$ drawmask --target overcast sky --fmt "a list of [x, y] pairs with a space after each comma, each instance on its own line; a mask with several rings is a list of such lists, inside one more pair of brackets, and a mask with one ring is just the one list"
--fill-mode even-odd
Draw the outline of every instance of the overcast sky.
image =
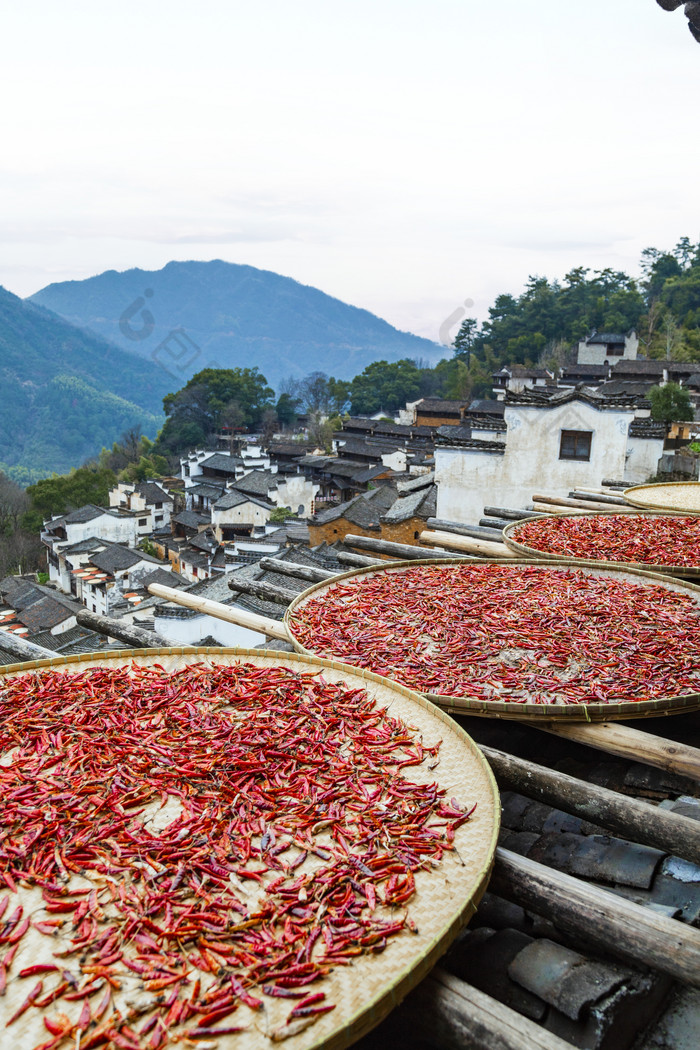
[[26, 0], [0, 16], [3, 49], [0, 127], [0, 285], [25, 296], [53, 281], [84, 278], [107, 269], [159, 268], [171, 259], [223, 259], [274, 270], [377, 313], [397, 326], [437, 340], [442, 323], [472, 299], [469, 313], [482, 318], [498, 292], [520, 293], [530, 273], [559, 278], [576, 265], [637, 271], [640, 250], [648, 245], [669, 248], [683, 235], [700, 240], [698, 100], [700, 96], [700, 51], [681, 13], [664, 13], [653, 0], [247, 0], [126, 0], [108, 5], [102, 0]]

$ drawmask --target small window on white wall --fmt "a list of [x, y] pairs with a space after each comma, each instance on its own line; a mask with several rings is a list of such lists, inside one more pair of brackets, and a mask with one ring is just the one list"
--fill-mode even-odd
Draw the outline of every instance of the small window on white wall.
[[561, 434], [559, 460], [568, 460], [589, 461], [591, 448], [592, 432], [588, 431], [566, 430], [562, 430]]

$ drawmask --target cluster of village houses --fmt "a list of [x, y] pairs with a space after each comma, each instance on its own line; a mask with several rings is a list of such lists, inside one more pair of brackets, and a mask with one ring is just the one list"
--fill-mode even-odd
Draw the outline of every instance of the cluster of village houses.
[[493, 374], [493, 397], [469, 402], [423, 399], [406, 406], [394, 423], [384, 418], [346, 417], [330, 455], [301, 440], [279, 438], [263, 448], [254, 441], [233, 443], [229, 434], [220, 434], [216, 448], [193, 450], [181, 459], [179, 476], [133, 484], [120, 483], [110, 492], [109, 507], [84, 506], [45, 522], [42, 536], [48, 563], [49, 586], [17, 576], [0, 581], [0, 633], [7, 630], [61, 654], [88, 651], [111, 644], [76, 622], [80, 609], [145, 626], [176, 644], [261, 644], [263, 636], [153, 597], [147, 588], [156, 582], [279, 617], [281, 609], [250, 596], [233, 595], [227, 584], [235, 577], [261, 579], [260, 559], [274, 556], [337, 569], [336, 555], [348, 533], [415, 545], [429, 518], [467, 524], [479, 522], [486, 505], [528, 509], [535, 490], [566, 496], [571, 489], [604, 484], [635, 485], [656, 474], [665, 451], [697, 435], [693, 424], [672, 427], [650, 420], [649, 387], [673, 380], [687, 389], [697, 408], [700, 403], [700, 365], [641, 359], [635, 334], [594, 334], [579, 344], [577, 363], [557, 377], [545, 370], [511, 366]]

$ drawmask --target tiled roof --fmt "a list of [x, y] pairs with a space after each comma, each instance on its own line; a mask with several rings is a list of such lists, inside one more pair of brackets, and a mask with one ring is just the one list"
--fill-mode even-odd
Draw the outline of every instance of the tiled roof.
[[232, 488], [225, 493], [213, 506], [215, 510], [227, 510], [248, 503], [263, 507], [268, 510], [272, 507], [270, 501], [264, 501], [250, 494], [245, 494], [241, 492], [236, 488]]
[[382, 523], [397, 524], [415, 517], [426, 519], [435, 515], [436, 511], [437, 485], [433, 485], [428, 489], [421, 489], [397, 499], [382, 517]]
[[182, 587], [187, 586], [187, 582], [181, 575], [174, 571], [168, 571], [162, 568], [158, 568], [153, 572], [140, 578], [140, 586], [147, 590], [152, 583], [173, 587]]
[[153, 482], [143, 482], [136, 485], [135, 491], [146, 500], [147, 504], [151, 505], [160, 502], [173, 502], [173, 498], [169, 493], [165, 491], [157, 484]]
[[610, 366], [602, 364], [587, 364], [579, 363], [574, 365], [562, 367], [562, 377], [567, 378], [590, 377], [607, 377]]
[[88, 504], [63, 516], [63, 520], [69, 524], [86, 523], [104, 515], [108, 515], [114, 517], [121, 517], [116, 511], [90, 504]]
[[417, 413], [460, 415], [462, 410], [467, 408], [467, 402], [459, 400], [454, 400], [431, 398], [424, 398], [415, 405]]
[[143, 561], [159, 565], [159, 560], [143, 552], [130, 549], [119, 544], [112, 544], [104, 550], [92, 556], [91, 563], [103, 571], [112, 574], [116, 571], [127, 569]]
[[223, 479], [221, 485], [216, 485], [213, 481], [213, 479], [209, 479], [209, 483], [205, 484], [199, 483], [192, 486], [187, 490], [188, 494], [195, 496], [200, 496], [208, 498], [218, 498], [225, 490]]
[[215, 453], [206, 459], [201, 461], [200, 467], [217, 470], [223, 472], [235, 474], [237, 465], [239, 467], [243, 464], [243, 460], [238, 457], [230, 457], [221, 453]]
[[18, 612], [17, 618], [32, 634], [38, 631], [51, 629], [76, 614], [51, 597], [45, 596]]
[[665, 423], [661, 422], [657, 422], [651, 419], [635, 419], [630, 423], [629, 430], [629, 436], [637, 438], [646, 438], [665, 439], [667, 428]]
[[595, 332], [586, 339], [586, 344], [593, 345], [599, 344], [614, 345], [624, 345], [627, 337], [623, 334], [613, 333], [599, 333]]
[[171, 521], [186, 528], [192, 529], [197, 532], [201, 524], [210, 523], [210, 517], [206, 514], [202, 514], [195, 511], [182, 511], [171, 518]]
[[249, 472], [236, 480], [235, 487], [243, 492], [260, 497], [267, 497], [268, 492], [272, 489], [277, 488], [279, 482], [279, 478], [277, 474], [267, 470], [258, 470], [257, 469]]
[[426, 488], [430, 486], [434, 483], [434, 471], [414, 476], [408, 479], [397, 482], [397, 492], [402, 496], [411, 492]]
[[667, 362], [660, 360], [653, 360], [637, 359], [635, 360], [620, 360], [616, 362], [612, 369], [612, 377], [616, 378], [627, 375], [645, 375], [657, 377], [661, 377], [664, 371], [667, 366]]
[[109, 545], [109, 541], [101, 539], [98, 537], [91, 537], [62, 548], [61, 553], [66, 554], [74, 554], [89, 553]]
[[467, 412], [467, 418], [465, 418], [465, 425], [468, 424], [468, 416], [473, 413], [487, 414], [497, 417], [503, 417], [504, 411], [504, 402], [490, 399], [475, 399], [469, 405]]
[[517, 393], [506, 391], [505, 405], [528, 405], [546, 407], [555, 407], [578, 400], [582, 401], [602, 410], [617, 409], [632, 409], [636, 406], [634, 398], [626, 397], [604, 397], [597, 391], [580, 387], [574, 388], [562, 388], [554, 392], [531, 389]]

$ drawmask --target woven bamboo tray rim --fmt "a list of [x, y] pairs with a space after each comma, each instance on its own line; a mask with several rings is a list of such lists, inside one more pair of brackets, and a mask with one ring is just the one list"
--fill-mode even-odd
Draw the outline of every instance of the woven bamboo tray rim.
[[[523, 524], [544, 520], [551, 520], [551, 515], [544, 514], [512, 522], [503, 528], [503, 538], [507, 547], [517, 553], [546, 560], [551, 562], [602, 567], [615, 566], [622, 568], [652, 572], [669, 576], [694, 577], [700, 578], [700, 566], [679, 566], [654, 563], [630, 562], [577, 558], [548, 551], [541, 551], [526, 545], [512, 538], [511, 532]], [[698, 514], [655, 509], [637, 513], [634, 517], [651, 518], [655, 517], [674, 518], [698, 517]], [[593, 516], [590, 512], [572, 510], [571, 513], [562, 514], [560, 518], [579, 517], [608, 517], [619, 516], [618, 512], [612, 510], [608, 512], [596, 512]], [[623, 512], [625, 517], [630, 517], [630, 512]]]
[[[591, 722], [614, 721], [689, 713], [700, 710], [700, 692], [636, 702], [620, 702], [585, 704], [543, 704], [477, 700], [462, 696], [454, 696], [425, 692], [425, 696], [448, 714], [491, 717], [507, 720], [549, 722], [563, 722], [582, 721]], [[507, 563], [500, 559], [466, 559], [457, 557], [453, 559], [429, 559], [389, 562], [348, 571], [329, 580], [313, 584], [295, 597], [286, 610], [284, 620], [290, 640], [298, 652], [313, 655], [295, 636], [290, 622], [296, 610], [308, 600], [330, 589], [337, 583], [379, 572], [397, 572], [423, 565], [445, 566], [458, 565], [494, 565], [507, 570], [536, 566], [558, 571], [578, 568], [586, 570], [591, 574], [652, 581], [670, 590], [690, 594], [700, 606], [700, 585], [676, 579], [661, 573], [610, 563], [554, 560], [539, 558]]]
[[[684, 513], [688, 515], [700, 514], [700, 482], [681, 481], [683, 482], [672, 482], [652, 483], [630, 487], [621, 494], [634, 506], [647, 509], [669, 510], [676, 513]], [[697, 495], [697, 509], [684, 511], [677, 506], [643, 498], [639, 498], [641, 494], [648, 493], [652, 498], [656, 493], [662, 500], [664, 492], [680, 492], [683, 488]]]
[[[376, 1026], [425, 977], [473, 915], [490, 879], [499, 832], [501, 807], [497, 786], [491, 768], [472, 739], [449, 715], [434, 706], [419, 693], [366, 670], [309, 655], [243, 648], [213, 647], [166, 647], [66, 656], [7, 665], [0, 670], [0, 689], [5, 678], [47, 669], [77, 673], [90, 667], [161, 664], [169, 672], [194, 662], [227, 663], [247, 662], [264, 666], [287, 667], [298, 672], [322, 672], [326, 678], [365, 689], [377, 702], [430, 738], [441, 737], [440, 763], [433, 777], [451, 793], [457, 793], [464, 802], [478, 802], [474, 816], [456, 832], [455, 840], [459, 853], [446, 853], [433, 874], [416, 873], [417, 895], [407, 908], [419, 927], [418, 936], [407, 931], [396, 936], [382, 954], [358, 957], [349, 966], [337, 967], [312, 990], [322, 989], [337, 1008], [301, 1034], [287, 1038], [283, 1045], [291, 1050], [343, 1050]], [[251, 1028], [243, 1034], [218, 1037], [217, 1050], [266, 1050], [274, 1044], [264, 1032]], [[10, 973], [3, 1006], [7, 1016], [24, 1000], [34, 978], [21, 979], [19, 986]], [[33, 1020], [30, 1010], [12, 1026], [12, 1050], [28, 1050], [47, 1036], [42, 1025], [40, 1038], [22, 1039], [22, 1024]], [[19, 954], [15, 972], [32, 962]], [[290, 1008], [287, 1000], [281, 1000], [286, 1012]], [[46, 1012], [56, 1012], [57, 1003]]]

